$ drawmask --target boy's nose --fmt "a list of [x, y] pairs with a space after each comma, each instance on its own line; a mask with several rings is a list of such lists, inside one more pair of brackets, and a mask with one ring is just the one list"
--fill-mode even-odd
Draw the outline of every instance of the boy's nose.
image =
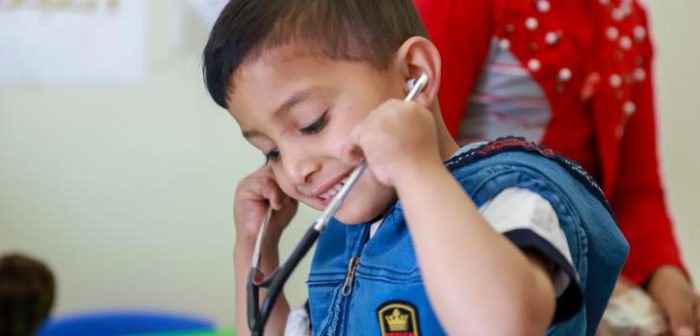
[[291, 182], [298, 185], [306, 184], [311, 182], [311, 178], [315, 172], [319, 170], [320, 166], [319, 162], [310, 158], [303, 156], [297, 157], [283, 157], [284, 164], [284, 168]]

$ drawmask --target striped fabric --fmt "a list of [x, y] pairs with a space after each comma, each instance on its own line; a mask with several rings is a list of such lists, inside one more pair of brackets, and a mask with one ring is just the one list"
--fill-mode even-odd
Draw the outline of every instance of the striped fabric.
[[484, 69], [467, 106], [468, 112], [462, 122], [460, 129], [458, 142], [462, 145], [478, 141], [490, 141], [506, 135], [522, 136], [531, 141], [540, 142], [551, 117], [551, 111], [549, 103], [543, 91], [531, 76], [529, 71], [514, 56], [509, 49], [502, 47], [494, 37]]

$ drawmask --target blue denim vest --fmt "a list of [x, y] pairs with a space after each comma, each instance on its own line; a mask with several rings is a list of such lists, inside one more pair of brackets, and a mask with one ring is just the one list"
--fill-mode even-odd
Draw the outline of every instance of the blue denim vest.
[[[480, 147], [460, 153], [445, 163], [478, 207], [509, 187], [528, 188], [549, 201], [556, 212], [568, 242], [575, 269], [578, 275], [576, 292], [583, 295], [582, 304], [562, 321], [550, 327], [546, 335], [594, 335], [596, 329], [628, 252], [628, 246], [617, 226], [602, 192], [589, 176], [576, 164], [543, 147], [534, 145], [520, 138], [503, 138]], [[387, 304], [405, 304], [414, 315], [415, 323], [410, 329], [424, 335], [443, 335], [443, 331], [427, 297], [410, 235], [405, 223], [401, 203], [397, 202], [387, 213], [382, 224], [372, 239], [368, 239], [370, 223], [349, 226], [333, 220], [319, 239], [308, 279], [310, 311], [314, 335], [382, 335], [382, 319], [402, 320], [396, 316], [384, 315]], [[479, 305], [479, 302], [464, 302], [465, 306]], [[460, 286], [457, 282], [446, 286]], [[438, 231], [440, 223], [434, 223]]]

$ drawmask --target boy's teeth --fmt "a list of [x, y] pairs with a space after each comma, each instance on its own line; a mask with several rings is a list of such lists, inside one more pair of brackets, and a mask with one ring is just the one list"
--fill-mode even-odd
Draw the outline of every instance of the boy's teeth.
[[343, 186], [345, 181], [343, 181], [330, 188], [329, 190], [325, 192], [318, 196], [323, 200], [325, 200], [336, 195], [342, 188]]

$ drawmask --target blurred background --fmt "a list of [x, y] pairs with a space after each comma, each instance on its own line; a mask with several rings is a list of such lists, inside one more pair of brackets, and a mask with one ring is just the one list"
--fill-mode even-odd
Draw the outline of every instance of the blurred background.
[[[232, 328], [234, 303], [232, 257], [234, 234], [231, 203], [236, 182], [263, 163], [263, 156], [244, 142], [234, 121], [210, 99], [203, 86], [201, 71], [201, 52], [221, 0], [72, 0], [60, 1], [0, 0], [0, 254], [13, 251], [30, 254], [47, 262], [58, 278], [58, 299], [54, 312], [61, 314], [101, 309], [140, 308], [190, 313], [208, 317], [221, 327]], [[693, 0], [647, 0], [657, 52], [656, 68], [661, 159], [669, 203], [684, 256], [695, 280], [700, 278], [700, 246], [694, 243], [700, 236], [700, 211], [696, 194], [700, 187], [700, 139], [696, 136], [700, 121], [700, 39], [696, 35], [700, 2]], [[303, 207], [284, 239], [281, 251], [285, 256], [317, 214]], [[301, 305], [306, 298], [305, 279], [308, 262], [295, 274], [286, 291], [293, 305]]]

